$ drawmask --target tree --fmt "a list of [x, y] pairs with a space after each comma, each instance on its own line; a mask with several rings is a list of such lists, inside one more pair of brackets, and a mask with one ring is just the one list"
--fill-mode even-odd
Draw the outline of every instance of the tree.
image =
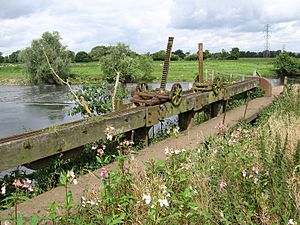
[[124, 44], [120, 43], [115, 46], [111, 46], [109, 54], [101, 58], [100, 62], [102, 70], [106, 80], [109, 82], [115, 82], [117, 72], [121, 73], [120, 74], [120, 82], [126, 83], [127, 82], [133, 82], [140, 81], [144, 78], [148, 77], [148, 79], [153, 77], [150, 76], [152, 69], [152, 65], [151, 60], [149, 56], [139, 56], [134, 52], [130, 50], [129, 46]]
[[19, 53], [21, 52], [19, 49], [18, 51], [12, 52], [8, 57], [8, 62], [11, 63], [18, 63], [19, 61]]
[[184, 59], [186, 55], [181, 49], [179, 49], [174, 52], [172, 53], [180, 57], [180, 59]]
[[228, 57], [226, 58], [233, 60], [237, 60], [238, 59], [240, 55], [239, 48], [237, 47], [233, 47], [235, 48], [232, 48]]
[[300, 73], [300, 65], [297, 60], [288, 53], [289, 52], [284, 51], [277, 56], [276, 57], [274, 63], [274, 67], [277, 74], [282, 77], [287, 76], [291, 76]]
[[90, 53], [89, 54], [91, 58], [92, 61], [99, 61], [101, 58], [102, 57], [108, 54], [109, 52], [109, 47], [105, 46], [97, 46], [93, 48], [92, 48]]
[[91, 61], [91, 57], [84, 51], [82, 51], [78, 52], [75, 56], [75, 62], [89, 62]]
[[71, 62], [75, 62], [75, 52], [71, 51], [72, 50], [67, 50], [68, 57], [70, 58]]
[[42, 38], [38, 39], [32, 41], [31, 46], [27, 48], [20, 53], [20, 58], [25, 64], [24, 68], [27, 73], [29, 73], [29, 78], [32, 84], [45, 84], [43, 83], [51, 84], [60, 84], [58, 80], [54, 77], [45, 58], [44, 51], [47, 55], [50, 63], [52, 67], [55, 71], [62, 79], [66, 80], [70, 73], [70, 63], [71, 61], [69, 57], [68, 52], [65, 46], [60, 43], [61, 38], [58, 32], [55, 31], [51, 33], [47, 32], [43, 33]]
[[205, 50], [203, 53], [203, 58], [204, 60], [210, 58], [211, 56], [211, 52], [210, 54], [209, 50]]
[[196, 54], [188, 54], [187, 56], [186, 54], [185, 60], [188, 61], [193, 61], [198, 59], [198, 55]]
[[3, 53], [1, 51], [0, 53], [0, 63], [3, 63], [4, 61]]
[[165, 50], [161, 50], [157, 52], [156, 52], [151, 55], [153, 60], [156, 61], [163, 61], [164, 60], [165, 52], [166, 54]]

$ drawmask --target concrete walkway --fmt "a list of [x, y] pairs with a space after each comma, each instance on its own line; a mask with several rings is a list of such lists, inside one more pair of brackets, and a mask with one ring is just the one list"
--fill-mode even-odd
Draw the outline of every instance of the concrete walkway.
[[[167, 147], [175, 149], [179, 149], [183, 148], [188, 149], [197, 147], [206, 137], [217, 134], [216, 126], [222, 123], [223, 119], [223, 114], [202, 124], [195, 126], [188, 130], [179, 134], [178, 137], [172, 137], [150, 146], [144, 149], [137, 154], [135, 158], [139, 166], [143, 167], [144, 162], [151, 160], [149, 159], [163, 160], [165, 159], [164, 148]], [[62, 205], [64, 201], [65, 191], [64, 187], [58, 187], [50, 191], [40, 195], [19, 205], [19, 213], [27, 216], [31, 216], [35, 213], [42, 215], [47, 215], [45, 209], [50, 207], [50, 205], [54, 200], [58, 205]], [[256, 118], [260, 112], [271, 104], [274, 96], [280, 95], [284, 87], [280, 86], [273, 89], [273, 97], [262, 97], [253, 100], [249, 102], [245, 119], [250, 121]], [[101, 188], [101, 181], [92, 174], [87, 174], [79, 177], [77, 185], [71, 185], [70, 189], [73, 194], [74, 201], [78, 203], [81, 197], [86, 189]], [[245, 106], [241, 106], [226, 113], [225, 125], [229, 127], [236, 125], [239, 120], [244, 116]], [[13, 215], [13, 209], [9, 209], [0, 213], [0, 218], [7, 218], [8, 215]], [[116, 168], [116, 163], [112, 163], [105, 167], [109, 170]], [[92, 173], [100, 175], [100, 168]]]

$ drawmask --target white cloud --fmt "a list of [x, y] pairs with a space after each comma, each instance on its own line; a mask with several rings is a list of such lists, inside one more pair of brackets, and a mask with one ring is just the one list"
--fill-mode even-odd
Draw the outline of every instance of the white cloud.
[[264, 44], [263, 29], [266, 23], [272, 24], [271, 48], [278, 49], [286, 42], [286, 48], [295, 51], [300, 51], [300, 35], [299, 31], [300, 23], [300, 4], [296, 4], [298, 0], [254, 0], [250, 1], [242, 0], [225, 1], [221, 0], [191, 0], [187, 1], [179, 0], [154, 0], [150, 1], [142, 0], [125, 0], [121, 1], [103, 0], [63, 0], [50, 0], [46, 1], [40, 0], [26, 0], [20, 1], [12, 0], [8, 1], [0, 0], [0, 51], [8, 54], [16, 50], [24, 48], [30, 45], [31, 40], [41, 37], [42, 33], [46, 31], [59, 31], [65, 44], [72, 50], [77, 51], [83, 50], [88, 51], [93, 47], [100, 44], [108, 45], [123, 42], [130, 45], [132, 49], [142, 53], [156, 51], [165, 48], [167, 36], [175, 36], [174, 49], [180, 48], [186, 51], [196, 51], [197, 43], [201, 41], [209, 50], [218, 51], [224, 48], [228, 50], [232, 47], [238, 46], [242, 49], [253, 50], [263, 50]]

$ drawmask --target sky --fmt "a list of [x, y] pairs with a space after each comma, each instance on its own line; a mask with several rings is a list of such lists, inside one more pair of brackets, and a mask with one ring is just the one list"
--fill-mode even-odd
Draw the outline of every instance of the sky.
[[173, 50], [180, 49], [191, 52], [196, 52], [199, 41], [204, 43], [204, 48], [214, 52], [224, 49], [228, 51], [233, 47], [238, 47], [242, 50], [261, 51], [265, 49], [265, 25], [270, 24], [270, 50], [284, 49], [288, 51], [300, 52], [300, 0], [118, 0], [0, 0], [0, 50], [5, 56], [14, 51], [28, 47], [33, 39], [38, 39], [46, 31], [58, 31], [62, 38], [62, 43], [71, 50], [76, 52], [84, 50], [88, 52], [97, 45], [113, 45], [119, 42], [129, 45], [131, 49], [139, 53], [155, 52], [166, 48], [168, 36], [174, 36]]

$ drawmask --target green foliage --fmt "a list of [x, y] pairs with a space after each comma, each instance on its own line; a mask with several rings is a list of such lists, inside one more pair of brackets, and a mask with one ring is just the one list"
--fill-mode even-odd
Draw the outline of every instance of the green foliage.
[[123, 83], [132, 82], [136, 82], [142, 80], [142, 78], [146, 78], [151, 79], [150, 75], [152, 71], [152, 65], [150, 57], [146, 56], [139, 56], [134, 52], [130, 48], [124, 44], [119, 43], [115, 46], [111, 46], [110, 49], [109, 54], [101, 58], [100, 62], [102, 71], [104, 75], [104, 79], [109, 82], [115, 82], [117, 72], [121, 73], [120, 74], [120, 82]]
[[235, 48], [232, 48], [229, 57], [228, 55], [228, 59], [235, 60], [237, 60], [238, 59], [240, 55], [239, 48], [237, 47], [233, 47]]
[[60, 84], [54, 77], [47, 63], [43, 50], [45, 51], [49, 59], [51, 65], [55, 71], [61, 78], [65, 80], [68, 78], [70, 70], [70, 59], [66, 47], [60, 43], [61, 38], [58, 32], [55, 31], [51, 33], [49, 32], [44, 32], [41, 39], [33, 40], [30, 47], [27, 48], [20, 53], [20, 58], [25, 64], [24, 69], [29, 75], [30, 82], [34, 84], [41, 84], [45, 83], [50, 84]]
[[109, 47], [105, 46], [94, 46], [96, 47], [92, 48], [90, 53], [89, 54], [91, 58], [92, 61], [99, 61], [101, 58], [109, 53]]
[[[114, 85], [106, 83], [103, 83], [99, 85], [85, 85], [80, 89], [76, 91], [76, 95], [80, 98], [83, 97], [87, 103], [91, 112], [95, 115], [102, 115], [111, 111], [112, 109], [112, 97]], [[83, 117], [87, 117], [88, 115], [85, 109], [80, 105], [76, 102], [75, 103], [75, 107], [71, 110], [71, 115], [81, 114]], [[116, 99], [118, 101], [122, 101], [123, 99], [128, 97], [128, 94], [126, 89], [122, 86], [117, 89]], [[73, 96], [70, 96], [71, 100], [75, 100]]]
[[89, 54], [84, 51], [82, 51], [78, 52], [75, 56], [75, 62], [90, 62], [91, 60], [91, 56], [90, 58]]
[[72, 50], [67, 50], [68, 57], [69, 57], [72, 63], [76, 62], [75, 61], [75, 52], [71, 51]]
[[0, 52], [0, 63], [3, 63], [5, 61], [5, 57], [4, 59], [3, 54], [4, 53]]
[[282, 77], [287, 76], [291, 76], [300, 73], [300, 64], [294, 57], [290, 56], [291, 55], [287, 52], [285, 51], [276, 56], [274, 63], [274, 68], [277, 74], [278, 75]]
[[164, 59], [165, 54], [166, 54], [165, 50], [161, 50], [157, 52], [151, 54], [152, 59], [155, 61], [163, 61]]
[[180, 49], [177, 50], [172, 53], [173, 54], [179, 56], [180, 59], [184, 59], [185, 57], [185, 53]]
[[11, 63], [18, 63], [19, 61], [19, 53], [21, 52], [19, 49], [18, 51], [12, 52], [8, 57], [8, 62]]
[[186, 55], [184, 59], [187, 61], [194, 61], [198, 60], [198, 55], [196, 54], [190, 54]]

